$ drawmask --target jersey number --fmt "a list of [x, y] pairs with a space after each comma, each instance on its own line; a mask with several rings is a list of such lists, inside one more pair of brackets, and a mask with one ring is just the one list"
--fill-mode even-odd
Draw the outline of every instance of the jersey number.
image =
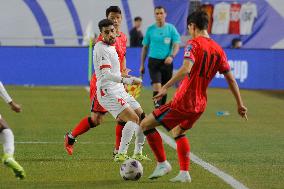
[[[216, 54], [211, 54], [209, 60], [209, 67], [208, 65], [207, 70], [205, 70], [205, 66], [208, 61], [208, 55], [207, 51], [204, 51], [202, 63], [202, 65], [199, 75], [200, 77], [204, 77], [204, 73], [206, 78], [207, 79], [211, 78], [209, 76], [210, 73], [214, 68], [217, 64], [218, 63], [220, 62], [220, 56]], [[213, 63], [213, 67], [212, 65]]]
[[122, 106], [124, 106], [126, 102], [121, 98], [119, 98], [118, 101], [121, 105]]

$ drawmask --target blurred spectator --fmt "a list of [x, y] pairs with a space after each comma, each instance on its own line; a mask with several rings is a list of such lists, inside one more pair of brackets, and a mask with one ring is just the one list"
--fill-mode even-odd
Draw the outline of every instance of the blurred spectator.
[[131, 30], [129, 34], [130, 34], [130, 46], [133, 47], [142, 47], [143, 45], [142, 46], [143, 35], [141, 31], [142, 19], [143, 18], [139, 17], [140, 16], [134, 18], [134, 26]]
[[242, 42], [240, 38], [234, 38], [231, 43], [232, 47], [232, 48], [237, 49], [241, 48], [242, 46]]

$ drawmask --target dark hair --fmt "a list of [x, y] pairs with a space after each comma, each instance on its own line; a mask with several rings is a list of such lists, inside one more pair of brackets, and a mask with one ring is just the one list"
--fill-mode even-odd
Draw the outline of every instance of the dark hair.
[[117, 6], [110, 6], [110, 7], [106, 9], [106, 16], [107, 18], [111, 11], [112, 12], [121, 14], [121, 9]]
[[134, 21], [142, 21], [142, 18], [138, 16], [134, 18]]
[[206, 12], [202, 11], [198, 10], [200, 11], [196, 11], [190, 14], [187, 19], [187, 25], [192, 24], [190, 23], [194, 23], [197, 27], [198, 29], [203, 30], [207, 29], [208, 27], [208, 14]]
[[234, 46], [239, 42], [241, 42], [241, 39], [239, 38], [236, 38], [232, 39], [231, 43], [232, 47], [236, 47]]
[[154, 9], [154, 10], [159, 9], [163, 9], [165, 13], [166, 11], [166, 9], [162, 6], [156, 6]]
[[107, 19], [105, 19], [101, 20], [98, 24], [98, 26], [101, 33], [103, 27], [107, 27], [114, 24], [113, 23], [111, 20]]

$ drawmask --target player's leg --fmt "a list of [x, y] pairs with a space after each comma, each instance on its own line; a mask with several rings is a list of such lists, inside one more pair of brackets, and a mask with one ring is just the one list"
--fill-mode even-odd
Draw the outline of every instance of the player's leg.
[[4, 154], [2, 158], [2, 160], [3, 164], [12, 169], [15, 174], [16, 177], [20, 179], [24, 179], [26, 175], [24, 170], [22, 166], [14, 159], [14, 148], [15, 150], [14, 143], [14, 136], [12, 131], [8, 126], [7, 122], [3, 119], [2, 118], [0, 114], [0, 140], [1, 140], [3, 144], [3, 148]]
[[[162, 85], [161, 86], [161, 82], [162, 74], [160, 68], [162, 64], [162, 60], [151, 58], [149, 58], [148, 61], [148, 67], [151, 80], [152, 87], [153, 91], [153, 96], [157, 95]], [[158, 101], [154, 101], [154, 107], [157, 108], [159, 107], [162, 101], [160, 100]]]
[[159, 133], [155, 128], [156, 127], [160, 125], [160, 123], [154, 118], [153, 114], [149, 114], [141, 123], [141, 126], [147, 139], [149, 145], [155, 156], [157, 163], [157, 165], [155, 169], [152, 174], [147, 178], [151, 179], [155, 179], [160, 177], [166, 174], [172, 170], [171, 166], [167, 160], [163, 144], [162, 139]]
[[[147, 156], [142, 154], [143, 147], [145, 142], [145, 136], [143, 133], [142, 129], [139, 124], [137, 124], [135, 130], [135, 144], [134, 153], [132, 157], [134, 159], [141, 161], [146, 160], [150, 160]], [[125, 94], [125, 99], [130, 106], [135, 112], [138, 115], [139, 119], [139, 123], [145, 118], [145, 114], [139, 103], [138, 103], [134, 97], [128, 94]]]
[[178, 158], [180, 169], [179, 174], [175, 177], [169, 180], [172, 182], [191, 182], [191, 178], [189, 173], [190, 157], [190, 146], [189, 141], [185, 134], [186, 132], [185, 128], [184, 130], [180, 125], [176, 127], [171, 131], [175, 140], [177, 146], [177, 150]]
[[139, 123], [139, 118], [138, 116], [132, 108], [127, 104], [129, 106], [122, 111], [118, 114], [117, 118], [126, 122], [126, 123], [122, 131], [122, 135], [120, 144], [118, 152], [119, 153], [115, 155], [114, 160], [119, 162], [128, 159], [127, 152], [129, 145], [136, 128]]
[[127, 122], [125, 122], [121, 120], [116, 122], [115, 131], [116, 136], [115, 137], [115, 147], [113, 152], [113, 156], [114, 156], [118, 153], [119, 147], [121, 140], [122, 135], [122, 131], [126, 123]]
[[188, 139], [185, 135], [186, 131], [192, 128], [194, 123], [198, 120], [202, 113], [191, 113], [186, 116], [187, 120], [184, 121], [179, 125], [173, 129], [172, 130], [173, 137], [174, 137], [176, 142], [177, 148], [178, 159], [180, 168], [179, 174], [175, 177], [170, 180], [170, 181], [175, 182], [191, 182], [191, 178], [189, 173], [190, 159], [190, 144]]
[[76, 137], [85, 133], [90, 129], [95, 127], [101, 124], [102, 121], [105, 114], [104, 112], [91, 112], [91, 116], [88, 116], [82, 119], [75, 127], [71, 132], [66, 134], [65, 137], [65, 148], [68, 154], [71, 155], [73, 154], [74, 144], [76, 141]]
[[[165, 64], [162, 65], [161, 78], [161, 84], [162, 86], [166, 84], [171, 78], [173, 74], [173, 63], [169, 65]], [[167, 94], [163, 96], [161, 100], [161, 105], [162, 105], [166, 104], [167, 98]]]

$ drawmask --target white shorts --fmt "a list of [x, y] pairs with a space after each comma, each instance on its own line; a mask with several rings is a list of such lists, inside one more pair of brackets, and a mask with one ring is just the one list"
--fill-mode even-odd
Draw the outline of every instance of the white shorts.
[[126, 92], [124, 88], [123, 89], [113, 90], [102, 89], [99, 91], [97, 91], [97, 94], [98, 100], [101, 106], [103, 106], [107, 111], [111, 113], [114, 118], [116, 119], [119, 114], [125, 109], [129, 107], [130, 107], [134, 110], [135, 110], [141, 107], [139, 103], [135, 100], [135, 98], [130, 95]]

